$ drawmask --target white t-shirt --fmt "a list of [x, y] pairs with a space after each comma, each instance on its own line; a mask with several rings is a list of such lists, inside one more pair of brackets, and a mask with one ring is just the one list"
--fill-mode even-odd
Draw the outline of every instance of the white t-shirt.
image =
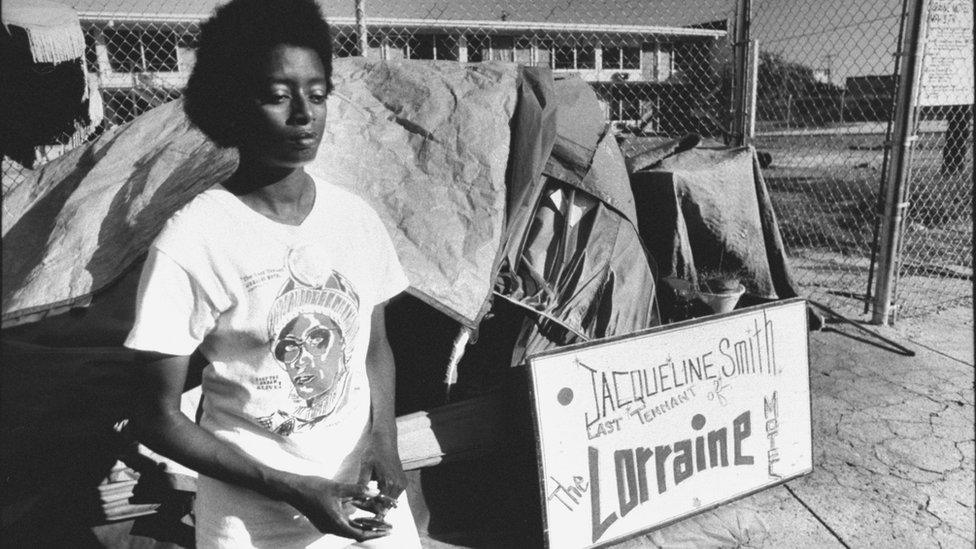
[[[333, 185], [317, 181], [313, 208], [299, 227], [277, 223], [256, 212], [220, 185], [201, 193], [168, 221], [149, 251], [139, 286], [135, 323], [125, 343], [129, 348], [186, 356], [198, 348], [210, 362], [203, 373], [204, 407], [201, 426], [271, 468], [347, 482], [357, 481], [363, 440], [369, 424], [370, 397], [365, 362], [373, 307], [405, 289], [408, 283], [386, 230], [373, 210], [361, 199]], [[202, 547], [343, 547], [352, 540], [322, 535], [292, 507], [240, 487], [201, 476], [198, 483], [196, 518], [198, 544]], [[404, 524], [394, 524], [393, 533], [417, 532], [407, 511]]]

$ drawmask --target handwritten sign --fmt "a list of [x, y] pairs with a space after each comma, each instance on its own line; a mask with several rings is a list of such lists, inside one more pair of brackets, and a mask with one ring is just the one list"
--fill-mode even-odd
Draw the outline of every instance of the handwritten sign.
[[547, 545], [558, 549], [604, 545], [674, 521], [811, 471], [812, 465], [808, 346], [805, 301], [796, 299], [627, 336], [570, 347], [529, 358], [535, 409], [541, 484]]
[[925, 18], [925, 35], [918, 106], [957, 105], [972, 104], [974, 100], [973, 37], [973, 0], [930, 0]]

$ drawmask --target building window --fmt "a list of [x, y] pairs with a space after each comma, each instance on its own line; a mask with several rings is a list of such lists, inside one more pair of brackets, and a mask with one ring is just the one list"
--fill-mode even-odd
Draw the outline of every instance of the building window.
[[177, 35], [175, 31], [163, 29], [147, 29], [131, 28], [113, 29], [109, 28], [104, 30], [110, 65], [114, 72], [178, 72]]
[[576, 48], [576, 69], [596, 69], [595, 56], [595, 47], [589, 45]]
[[575, 69], [575, 49], [570, 46], [555, 46], [553, 52], [553, 68], [558, 69]]
[[385, 57], [392, 60], [408, 58], [409, 44], [411, 36], [390, 31], [386, 33], [383, 42], [385, 46]]
[[559, 45], [553, 47], [553, 68], [557, 69], [574, 70], [596, 69], [596, 62], [595, 49], [592, 45], [576, 46]]
[[434, 39], [433, 35], [413, 35], [408, 42], [409, 48], [407, 57], [411, 59], [428, 59], [426, 60], [436, 59], [435, 54]]
[[466, 35], [467, 49], [467, 58], [469, 62], [480, 62], [490, 60], [490, 51], [491, 43], [489, 37], [484, 35]]
[[606, 70], [641, 70], [641, 48], [638, 46], [625, 46], [623, 47], [604, 47], [602, 53], [602, 68]]
[[685, 76], [701, 73], [703, 68], [708, 64], [707, 48], [705, 44], [700, 42], [682, 42], [674, 45], [673, 52], [673, 70], [680, 75]]
[[459, 60], [459, 37], [455, 36], [441, 34], [435, 36], [435, 51], [436, 59], [442, 60], [455, 61]]
[[359, 51], [358, 37], [358, 33], [354, 32], [338, 32], [333, 38], [333, 57], [338, 58], [351, 57], [361, 55]]
[[622, 52], [622, 61], [621, 68], [629, 70], [641, 70], [641, 46], [630, 46], [621, 48]]
[[458, 61], [458, 38], [453, 36], [440, 34], [435, 35], [431, 34], [418, 34], [410, 37], [408, 41], [409, 52], [407, 56], [411, 59], [442, 60]]

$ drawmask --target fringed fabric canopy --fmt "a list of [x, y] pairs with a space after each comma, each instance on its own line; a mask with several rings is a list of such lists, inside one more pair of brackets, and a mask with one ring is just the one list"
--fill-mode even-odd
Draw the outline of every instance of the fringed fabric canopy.
[[67, 5], [45, 0], [4, 0], [2, 12], [2, 23], [9, 35], [14, 36], [16, 32], [10, 27], [17, 27], [23, 31], [27, 39], [27, 44], [34, 62], [57, 64], [83, 57], [85, 50], [85, 41], [77, 13]]

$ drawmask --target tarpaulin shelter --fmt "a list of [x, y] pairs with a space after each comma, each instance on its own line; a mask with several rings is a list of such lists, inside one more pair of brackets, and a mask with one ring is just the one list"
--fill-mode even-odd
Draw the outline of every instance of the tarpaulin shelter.
[[518, 244], [511, 242], [507, 256], [511, 270], [503, 273], [497, 294], [528, 310], [531, 315], [519, 336], [511, 359], [511, 365], [521, 364], [528, 355], [556, 346], [636, 331], [660, 323], [656, 306], [653, 261], [641, 244], [637, 229], [637, 215], [622, 155], [607, 126], [593, 88], [579, 78], [556, 80], [550, 101], [555, 102], [556, 124], [552, 151], [543, 167], [541, 181], [531, 183], [531, 191], [516, 189], [515, 194], [534, 196], [534, 201], [512, 214], [512, 220], [527, 225], [527, 230], [510, 233], [521, 238]]
[[[350, 59], [335, 62], [336, 93], [330, 100], [330, 115], [320, 157], [308, 170], [364, 195], [386, 220], [411, 283], [411, 291], [465, 325], [476, 325], [491, 290], [491, 273], [502, 242], [510, 119], [515, 107], [516, 67], [498, 64], [467, 67], [450, 63], [371, 63]], [[85, 304], [132, 269], [169, 215], [202, 190], [226, 178], [237, 165], [234, 151], [218, 148], [187, 123], [180, 100], [154, 110], [47, 165], [4, 198], [3, 326], [8, 327]]]
[[[638, 211], [637, 225], [646, 247], [657, 262], [660, 283], [658, 292], [662, 316], [667, 322], [707, 313], [701, 303], [690, 304], [699, 311], [682, 311], [674, 288], [679, 284], [698, 289], [703, 278], [711, 276], [736, 278], [745, 286], [744, 305], [794, 297], [798, 295], [789, 267], [777, 220], [755, 151], [752, 147], [727, 147], [692, 134], [680, 139], [657, 137], [632, 137], [623, 141], [622, 146]], [[815, 329], [822, 325], [822, 318], [810, 311], [810, 326]]]
[[7, 0], [3, 4], [0, 34], [0, 68], [4, 81], [0, 91], [0, 152], [27, 167], [33, 167], [36, 146], [49, 144], [62, 137], [71, 135], [93, 123], [90, 106], [100, 106], [100, 99], [89, 93], [84, 70], [85, 43], [78, 15], [67, 5], [47, 0]]

